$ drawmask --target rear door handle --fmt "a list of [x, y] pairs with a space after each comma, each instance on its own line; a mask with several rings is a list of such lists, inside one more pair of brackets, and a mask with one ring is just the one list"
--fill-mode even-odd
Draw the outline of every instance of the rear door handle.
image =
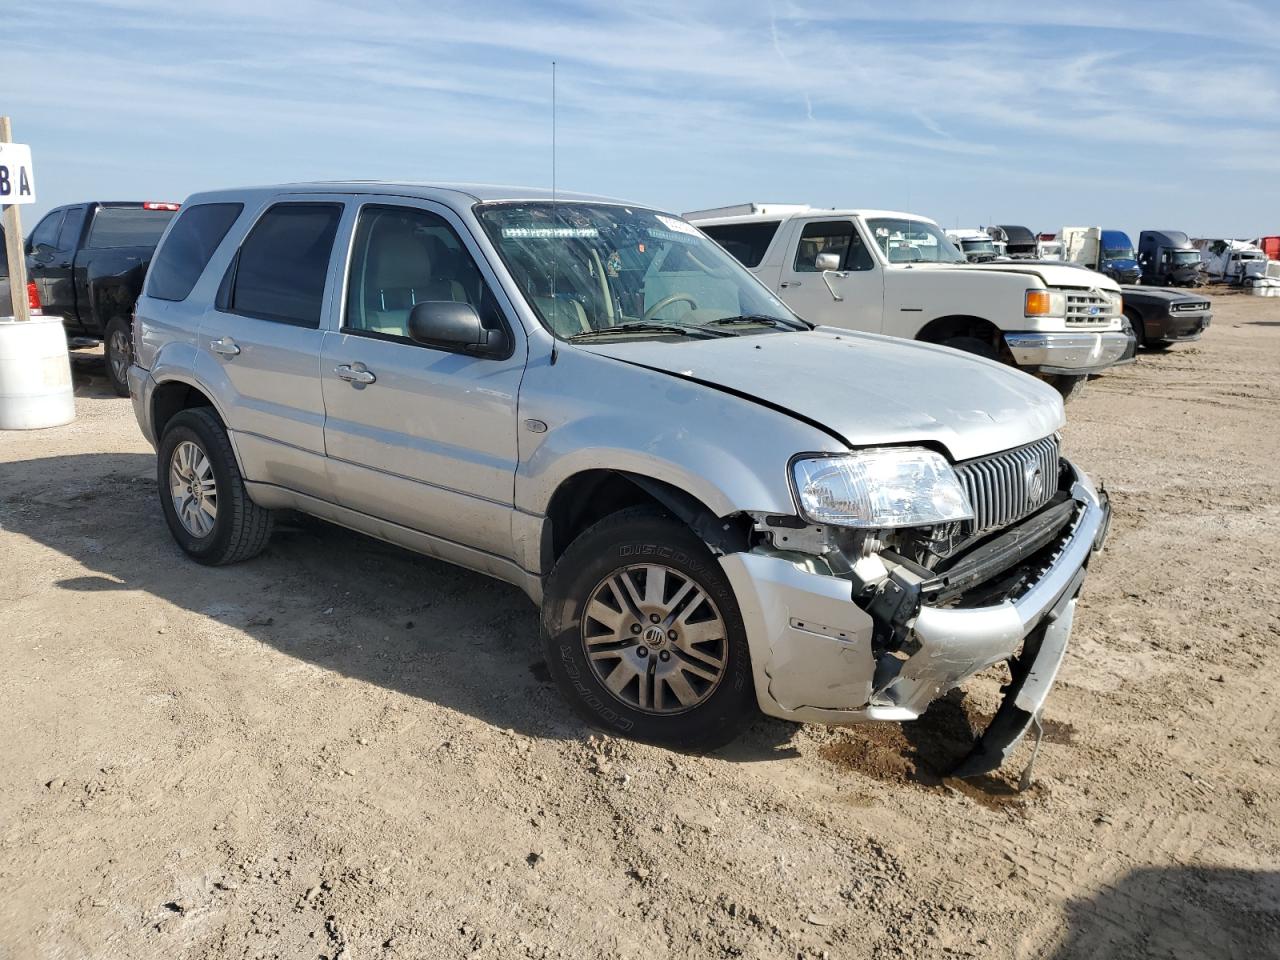
[[241, 348], [229, 337], [215, 339], [210, 342], [210, 349], [214, 352], [223, 356], [232, 357], [240, 354]]
[[343, 364], [335, 367], [334, 372], [340, 379], [357, 384], [371, 384], [376, 381], [376, 377], [374, 373], [366, 369], [354, 369], [351, 365]]

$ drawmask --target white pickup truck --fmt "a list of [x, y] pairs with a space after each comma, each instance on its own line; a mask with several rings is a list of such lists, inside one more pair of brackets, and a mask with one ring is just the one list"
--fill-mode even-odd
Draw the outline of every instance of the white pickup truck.
[[686, 213], [686, 217], [735, 256], [802, 317], [815, 323], [947, 345], [1014, 365], [1054, 385], [1067, 399], [1079, 392], [1088, 376], [1114, 365], [1125, 356], [1132, 334], [1125, 331], [1120, 287], [1108, 277], [1076, 266], [1029, 261], [970, 264], [934, 221], [911, 214], [874, 210], [827, 210], [791, 205], [747, 204]]

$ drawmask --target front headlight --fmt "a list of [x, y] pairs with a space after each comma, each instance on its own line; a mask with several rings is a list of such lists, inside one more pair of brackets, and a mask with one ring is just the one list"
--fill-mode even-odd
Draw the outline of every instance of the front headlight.
[[792, 466], [795, 485], [803, 513], [813, 522], [864, 528], [886, 528], [924, 525], [973, 518], [972, 508], [951, 465], [940, 455], [924, 448], [884, 448], [866, 450], [847, 455], [796, 460]]

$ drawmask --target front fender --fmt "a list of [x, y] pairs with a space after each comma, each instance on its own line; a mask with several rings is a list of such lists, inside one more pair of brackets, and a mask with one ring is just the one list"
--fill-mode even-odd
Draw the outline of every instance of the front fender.
[[521, 430], [520, 463], [516, 478], [515, 504], [523, 512], [543, 516], [557, 488], [575, 474], [594, 469], [620, 470], [663, 481], [693, 496], [719, 517], [745, 510], [792, 515], [796, 510], [787, 475], [787, 463], [797, 453], [809, 451], [838, 452], [846, 448], [830, 435], [783, 412], [711, 387], [618, 360], [568, 348], [560, 350], [557, 363], [531, 362], [521, 389], [520, 414], [523, 423], [533, 419], [547, 425], [544, 433]]

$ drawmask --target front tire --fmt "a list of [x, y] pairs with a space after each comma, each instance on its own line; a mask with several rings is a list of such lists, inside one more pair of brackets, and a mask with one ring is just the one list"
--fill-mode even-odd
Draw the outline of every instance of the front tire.
[[992, 360], [998, 360], [998, 351], [990, 342], [971, 336], [955, 336], [943, 342], [945, 346]]
[[105, 326], [103, 342], [107, 378], [114, 392], [120, 397], [129, 397], [129, 390], [127, 372], [132, 360], [132, 333], [129, 321], [121, 317], [115, 317]]
[[634, 507], [610, 515], [576, 537], [548, 577], [542, 614], [545, 652], [549, 669], [565, 697], [588, 722], [622, 736], [684, 748], [710, 749], [731, 741], [753, 716], [754, 689], [746, 633], [732, 588], [712, 553], [689, 528], [653, 507]]
[[272, 513], [254, 503], [248, 496], [226, 430], [211, 408], [202, 407], [180, 411], [166, 424], [158, 450], [157, 477], [162, 508], [168, 527], [178, 545], [193, 559], [205, 565], [222, 565], [242, 561], [259, 553], [268, 543], [272, 527]]

